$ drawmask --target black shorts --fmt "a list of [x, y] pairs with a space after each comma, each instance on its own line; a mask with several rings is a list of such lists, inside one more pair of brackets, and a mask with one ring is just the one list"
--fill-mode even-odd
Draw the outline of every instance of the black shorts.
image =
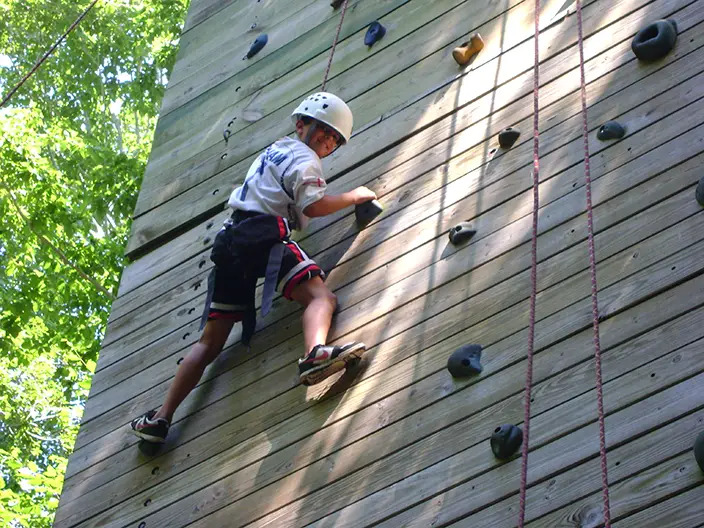
[[298, 284], [318, 276], [325, 278], [325, 274], [321, 269], [296, 242], [290, 240], [288, 226], [283, 218], [260, 214], [255, 221], [236, 223], [221, 230], [216, 237], [211, 258], [216, 265], [209, 279], [209, 289], [207, 315], [207, 319], [226, 319], [234, 321], [241, 321], [248, 310], [254, 310], [256, 285], [258, 278], [264, 278], [273, 236], [275, 244], [284, 244], [283, 254], [278, 275], [277, 287], [285, 298], [290, 300], [292, 291]]

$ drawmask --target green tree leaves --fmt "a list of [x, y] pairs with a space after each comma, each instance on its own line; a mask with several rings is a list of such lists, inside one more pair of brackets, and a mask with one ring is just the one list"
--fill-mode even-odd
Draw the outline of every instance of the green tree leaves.
[[[186, 0], [101, 0], [67, 39], [0, 112], [0, 290], [0, 524], [11, 526], [49, 527], [56, 508], [68, 454], [72, 448], [110, 308], [110, 297], [81, 276], [77, 268], [110, 292], [116, 291], [133, 210], [147, 158], [166, 77], [175, 59], [176, 44], [186, 12]], [[46, 0], [0, 0], [0, 94], [7, 93], [88, 5], [90, 1]], [[46, 241], [56, 246], [76, 268], [66, 265]]]

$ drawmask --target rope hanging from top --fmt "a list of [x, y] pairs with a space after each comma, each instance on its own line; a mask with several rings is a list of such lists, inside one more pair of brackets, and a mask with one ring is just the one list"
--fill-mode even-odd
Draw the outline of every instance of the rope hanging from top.
[[611, 527], [606, 450], [605, 429], [604, 418], [603, 389], [598, 311], [595, 249], [594, 242], [593, 211], [591, 188], [590, 159], [589, 152], [585, 66], [583, 43], [583, 24], [581, 0], [577, 0], [578, 36], [578, 44], [580, 60], [581, 95], [584, 153], [585, 182], [587, 209], [588, 245], [590, 270], [592, 311], [593, 321], [596, 380], [598, 411], [600, 450], [604, 523], [605, 528]]
[[344, 0], [344, 2], [342, 6], [340, 19], [337, 27], [336, 34], [334, 38], [326, 69], [324, 75], [322, 84], [321, 91], [325, 91], [326, 86], [336, 46], [338, 42], [341, 29], [347, 8], [348, 0]]
[[[578, 44], [580, 63], [580, 82], [582, 126], [584, 149], [585, 181], [587, 205], [587, 218], [592, 310], [594, 337], [596, 380], [598, 411], [603, 504], [604, 524], [605, 528], [611, 528], [606, 451], [603, 397], [603, 387], [598, 312], [595, 250], [594, 245], [593, 210], [591, 191], [591, 181], [588, 134], [587, 104], [583, 46], [584, 38], [581, 0], [577, 0]], [[522, 460], [519, 502], [519, 528], [524, 528], [525, 519], [527, 476], [527, 465], [529, 446], [531, 395], [533, 368], [535, 325], [535, 301], [537, 293], [537, 246], [539, 199], [538, 187], [539, 183], [539, 0], [536, 0], [534, 15], [535, 32], [534, 39], [534, 111], [533, 188], [533, 216], [530, 314], [525, 395], [524, 400], [524, 440], [522, 446]]]
[[69, 34], [82, 20], [94, 6], [98, 0], [94, 0], [73, 23], [67, 30], [55, 43], [37, 62], [34, 66], [19, 82], [3, 99], [0, 105], [1, 108], [6, 104], [21, 86], [36, 72], [46, 59], [50, 56]]
[[524, 427], [522, 449], [522, 459], [520, 483], [519, 507], [519, 528], [523, 528], [525, 519], [525, 500], [527, 484], [527, 475], [528, 453], [530, 432], [531, 396], [533, 369], [533, 364], [535, 333], [537, 285], [537, 248], [538, 226], [539, 196], [539, 12], [540, 0], [535, 0], [534, 15], [534, 74], [533, 97], [534, 114], [533, 125], [533, 211], [531, 257], [531, 291], [529, 317], [529, 327], [527, 361], [525, 394], [524, 399]]

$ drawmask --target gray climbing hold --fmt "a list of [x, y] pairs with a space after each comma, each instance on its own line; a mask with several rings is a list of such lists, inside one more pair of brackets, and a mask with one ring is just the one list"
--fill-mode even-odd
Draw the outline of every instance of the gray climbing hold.
[[482, 350], [481, 346], [477, 344], [469, 344], [461, 347], [454, 351], [448, 359], [447, 368], [453, 377], [466, 377], [474, 374], [478, 374], [482, 372], [482, 366], [480, 362]]
[[371, 200], [355, 206], [355, 214], [357, 223], [360, 228], [364, 228], [379, 215], [383, 211], [383, 207], [378, 200]]
[[491, 448], [494, 456], [500, 459], [507, 459], [517, 452], [522, 443], [523, 435], [520, 428], [512, 424], [506, 424], [497, 427], [491, 437], [490, 442]]
[[667, 55], [673, 49], [677, 39], [677, 23], [673, 20], [669, 19], [667, 20], [657, 20], [639, 31], [635, 36], [632, 42], [632, 50], [638, 59], [646, 61], [651, 61], [659, 59]]
[[499, 133], [498, 138], [499, 144], [502, 148], [507, 149], [511, 148], [520, 136], [520, 130], [510, 127], [508, 127]]
[[702, 206], [704, 206], [704, 175], [699, 181], [695, 192], [695, 196], [698, 203]]
[[463, 222], [450, 229], [449, 234], [448, 232], [450, 241], [453, 245], [457, 245], [462, 243], [472, 238], [476, 234], [476, 230], [472, 229], [469, 222]]
[[704, 431], [699, 433], [696, 439], [693, 447], [695, 459], [703, 473], [704, 471]]
[[619, 139], [625, 136], [626, 130], [621, 124], [616, 121], [608, 121], [601, 126], [597, 133], [597, 138], [602, 141], [614, 139]]
[[268, 41], [268, 35], [264, 33], [258, 36], [251, 45], [251, 46], [246, 56], [247, 59], [251, 58], [264, 48]]

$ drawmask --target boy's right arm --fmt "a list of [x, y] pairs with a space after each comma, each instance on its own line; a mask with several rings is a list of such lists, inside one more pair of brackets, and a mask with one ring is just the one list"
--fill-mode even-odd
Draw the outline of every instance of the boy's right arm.
[[317, 217], [329, 215], [346, 207], [362, 203], [376, 199], [376, 194], [365, 186], [361, 186], [351, 191], [337, 195], [326, 195], [319, 200], [307, 206], [302, 212], [309, 217]]

